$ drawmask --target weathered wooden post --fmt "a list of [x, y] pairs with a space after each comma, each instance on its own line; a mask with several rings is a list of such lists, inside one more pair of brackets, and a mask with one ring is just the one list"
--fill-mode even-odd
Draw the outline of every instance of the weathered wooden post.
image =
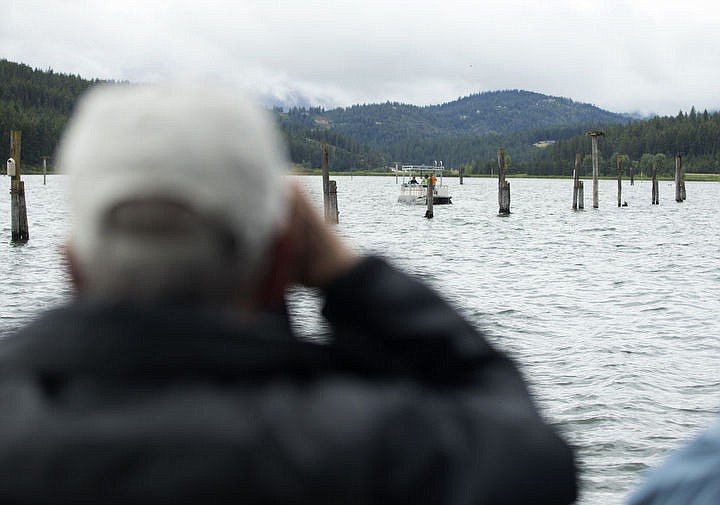
[[459, 168], [459, 184], [462, 185], [463, 185], [464, 168], [465, 167], [461, 166]]
[[579, 174], [581, 161], [581, 157], [580, 153], [576, 153], [575, 164], [574, 177], [573, 192], [573, 196], [572, 209], [577, 211], [578, 207], [578, 199], [580, 191], [580, 185]]
[[21, 179], [21, 165], [20, 161], [21, 149], [21, 131], [15, 130], [10, 131], [10, 145], [11, 157], [7, 163], [7, 172], [11, 179], [11, 220], [12, 236], [11, 238], [13, 242], [26, 242], [29, 238], [24, 183]]
[[593, 207], [598, 209], [598, 175], [599, 171], [598, 148], [598, 142], [597, 138], [604, 135], [604, 132], [597, 130], [592, 130], [585, 133], [591, 137], [592, 141], [592, 154], [593, 176]]
[[428, 177], [427, 184], [426, 201], [427, 205], [427, 209], [424, 217], [430, 219], [434, 217], [433, 207], [434, 199], [434, 187], [432, 183], [432, 179]]
[[680, 177], [681, 197], [684, 202], [686, 199], [685, 177], [685, 169], [681, 161], [680, 166]]
[[683, 201], [687, 200], [686, 199], [685, 177], [684, 167], [681, 167], [681, 196]]
[[631, 161], [629, 168], [630, 185], [633, 186], [634, 186], [634, 170], [632, 162]]
[[505, 153], [504, 148], [499, 148], [498, 153], [499, 172], [498, 175], [498, 194], [499, 214], [510, 214], [510, 184], [505, 179]]
[[654, 205], [659, 204], [659, 187], [657, 179], [657, 168], [656, 163], [657, 162], [653, 161], [652, 168], [652, 204]]
[[617, 157], [617, 166], [618, 170], [617, 177], [617, 201], [618, 207], [622, 207], [622, 158]]
[[675, 184], [675, 196], [676, 202], [683, 202], [686, 198], [685, 192], [684, 175], [682, 165], [682, 153], [677, 153], [676, 157]]
[[580, 209], [584, 209], [584, 183], [581, 179], [578, 183], [578, 208]]
[[325, 222], [337, 224], [339, 220], [339, 215], [337, 201], [337, 196], [336, 181], [329, 181], [329, 150], [327, 144], [322, 144], [322, 170], [323, 192], [324, 212]]
[[43, 185], [46, 185], [47, 165], [47, 160], [50, 158], [47, 156], [42, 156], [43, 162]]
[[328, 181], [329, 186], [328, 199], [328, 207], [326, 210], [326, 221], [332, 223], [337, 224], [339, 221], [339, 213], [337, 201], [337, 186], [335, 180]]
[[678, 153], [675, 159], [675, 199], [677, 203], [682, 201], [680, 189], [680, 175], [681, 157]]
[[327, 144], [323, 143], [321, 146], [322, 151], [321, 160], [322, 187], [323, 191], [323, 196], [324, 206], [327, 207], [326, 201], [329, 190], [329, 150]]

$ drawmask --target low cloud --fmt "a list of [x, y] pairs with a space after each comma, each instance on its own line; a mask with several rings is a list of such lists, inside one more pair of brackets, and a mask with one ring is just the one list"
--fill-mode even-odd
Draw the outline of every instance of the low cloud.
[[676, 114], [679, 109], [719, 109], [720, 100], [715, 91], [719, 71], [715, 59], [720, 47], [715, 34], [720, 8], [708, 1], [679, 6], [672, 2], [556, 0], [545, 2], [447, 0], [443, 2], [311, 1], [239, 2], [235, 4], [212, 0], [204, 2], [172, 1], [10, 0], [6, 28], [1, 36], [5, 59], [85, 77], [146, 82], [170, 78], [223, 80], [237, 84], [269, 100], [333, 106], [390, 101], [427, 105], [445, 102], [474, 93], [498, 89], [525, 89], [591, 103], [616, 112]]

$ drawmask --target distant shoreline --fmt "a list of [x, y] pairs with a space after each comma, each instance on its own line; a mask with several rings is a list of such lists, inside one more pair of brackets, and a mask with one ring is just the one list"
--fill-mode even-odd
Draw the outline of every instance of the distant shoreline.
[[[387, 176], [392, 177], [397, 175], [402, 176], [393, 172], [386, 172], [367, 170], [359, 170], [357, 171], [330, 171], [330, 175], [335, 176]], [[685, 172], [685, 180], [689, 182], [720, 182], [720, 174], [704, 173], [691, 173]], [[506, 178], [547, 179], [559, 179], [572, 180], [573, 176], [550, 175], [506, 174]], [[322, 174], [320, 169], [293, 169], [290, 175], [297, 175], [320, 176]], [[486, 174], [465, 174], [463, 178], [497, 178], [497, 174], [492, 175]], [[650, 177], [645, 175], [633, 177], [635, 181], [651, 181]], [[599, 176], [599, 180], [617, 180], [617, 176]], [[452, 173], [444, 174], [443, 177], [448, 178], [458, 178], [457, 172], [453, 171]], [[660, 181], [674, 181], [674, 177], [669, 177], [665, 176], [656, 178]], [[592, 173], [579, 176], [584, 180], [592, 177]], [[629, 176], [623, 175], [623, 181], [629, 181]]]

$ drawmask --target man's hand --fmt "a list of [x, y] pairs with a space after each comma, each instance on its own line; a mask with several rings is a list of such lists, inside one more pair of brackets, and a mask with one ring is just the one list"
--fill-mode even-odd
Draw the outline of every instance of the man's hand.
[[359, 257], [347, 247], [330, 227], [324, 223], [316, 210], [312, 207], [307, 198], [299, 187], [293, 184], [290, 188], [290, 202], [289, 233], [292, 239], [291, 259], [294, 265], [293, 281], [305, 286], [322, 288], [326, 287], [356, 264]]

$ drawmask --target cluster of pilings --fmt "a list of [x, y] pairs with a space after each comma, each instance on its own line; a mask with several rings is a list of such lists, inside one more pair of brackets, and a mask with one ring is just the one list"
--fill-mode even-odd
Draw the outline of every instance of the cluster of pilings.
[[[505, 178], [505, 149], [501, 147], [498, 151], [498, 197], [499, 215], [510, 215], [510, 184]], [[593, 185], [592, 200], [593, 208], [599, 208], [599, 162], [598, 141], [599, 137], [604, 136], [604, 132], [597, 130], [591, 130], [585, 134], [591, 137], [592, 145], [592, 169]], [[574, 176], [572, 210], [584, 209], [584, 182], [580, 179], [581, 159], [581, 153], [576, 153]], [[675, 177], [676, 193], [676, 201], [681, 202], [686, 199], [685, 184], [685, 175], [682, 166], [682, 153], [678, 153], [676, 160], [676, 173]], [[622, 199], [623, 158], [617, 157], [617, 201], [618, 207], [628, 206]], [[659, 188], [657, 178], [657, 165], [653, 161], [652, 170], [652, 205], [659, 204]], [[432, 199], [428, 195], [428, 209], [425, 217], [432, 217]], [[634, 172], [631, 165], [628, 169], [630, 185], [634, 185]], [[462, 166], [458, 172], [459, 182], [462, 186], [464, 173]]]
[[[10, 133], [10, 146], [11, 156], [6, 163], [7, 175], [11, 177], [11, 232], [12, 242], [27, 242], [29, 238], [24, 181], [21, 180], [21, 131], [13, 130]], [[322, 145], [322, 169], [324, 212], [326, 223], [339, 223], [339, 214], [337, 200], [337, 190], [336, 181], [329, 179], [329, 156], [327, 143]], [[43, 184], [46, 184], [47, 166], [48, 156], [43, 156]]]
[[[20, 161], [21, 131], [13, 130], [10, 135], [11, 158], [7, 160], [7, 173], [11, 178], [11, 217], [13, 242], [26, 242], [29, 238], [24, 183], [21, 179]], [[329, 150], [327, 144], [322, 144], [322, 171], [324, 214], [327, 223], [339, 223], [336, 181], [329, 179]], [[498, 151], [498, 197], [499, 215], [510, 215], [510, 184], [505, 178], [505, 150], [501, 147]], [[598, 137], [605, 135], [602, 131], [594, 130], [587, 133], [592, 139], [593, 191], [593, 207], [598, 209]], [[572, 210], [584, 209], [584, 191], [583, 182], [580, 178], [581, 155], [577, 152], [575, 162]], [[684, 171], [682, 167], [682, 153], [678, 153], [676, 157], [675, 183], [676, 189], [675, 201], [681, 202], [686, 199]], [[652, 174], [652, 204], [659, 204], [659, 191], [656, 165], [653, 161]], [[618, 206], [624, 205], [621, 200], [622, 186], [622, 159], [618, 159]], [[427, 200], [428, 206], [425, 217], [433, 218], [433, 205], [432, 188], [429, 183]], [[46, 184], [47, 162], [48, 157], [43, 157], [43, 184]], [[463, 184], [464, 170], [460, 167], [459, 182]], [[631, 184], [635, 183], [631, 168], [630, 173]]]
[[[598, 137], [603, 136], [603, 132], [599, 130], [592, 130], [585, 133], [592, 138], [593, 193], [593, 207], [598, 209]], [[685, 181], [685, 174], [682, 164], [682, 153], [677, 153], [676, 157], [675, 182], [675, 198], [676, 202], [683, 202], [686, 198]], [[580, 163], [581, 155], [576, 152], [573, 192], [573, 197], [572, 210], [584, 209], [583, 200], [583, 192], [582, 181], [579, 180]], [[617, 162], [617, 197], [618, 207], [623, 206], [627, 206], [627, 202], [622, 202], [622, 159], [618, 157]], [[652, 171], [652, 204], [655, 205], [659, 204], [659, 187], [657, 179], [657, 166], [653, 160]], [[630, 184], [634, 186], [634, 176], [632, 167], [629, 167]]]

